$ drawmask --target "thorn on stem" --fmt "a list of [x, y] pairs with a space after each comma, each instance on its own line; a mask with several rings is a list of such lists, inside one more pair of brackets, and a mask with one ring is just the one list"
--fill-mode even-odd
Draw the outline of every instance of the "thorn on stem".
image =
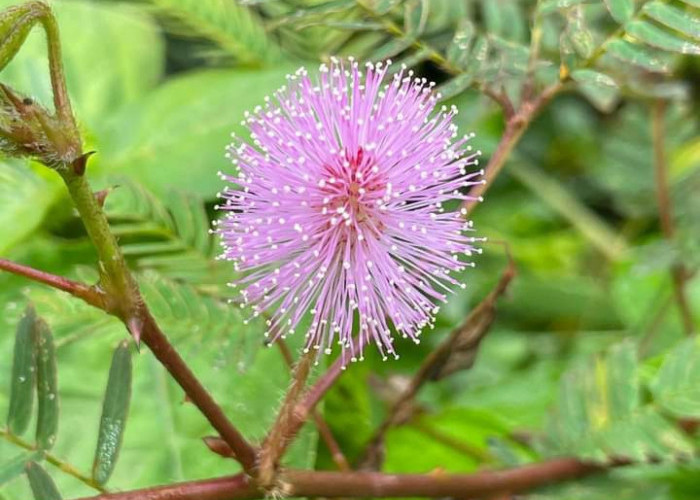
[[235, 458], [236, 456], [234, 452], [228, 444], [224, 440], [217, 436], [206, 436], [201, 439], [207, 447], [213, 452], [225, 458]]
[[112, 186], [94, 193], [98, 204], [101, 208], [103, 208], [107, 197], [112, 191], [118, 187], [119, 186]]
[[76, 175], [80, 176], [84, 175], [86, 168], [88, 158], [97, 152], [95, 151], [90, 151], [83, 154], [73, 161], [72, 166], [73, 171]]
[[136, 316], [132, 316], [126, 323], [128, 330], [132, 336], [135, 342], [137, 350], [140, 352], [140, 344], [141, 336], [143, 328], [143, 321], [140, 317]]

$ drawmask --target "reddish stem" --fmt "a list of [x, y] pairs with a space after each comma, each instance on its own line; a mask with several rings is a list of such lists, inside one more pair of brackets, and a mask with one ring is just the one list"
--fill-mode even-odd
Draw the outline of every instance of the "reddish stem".
[[[283, 488], [279, 493], [291, 497], [359, 498], [364, 497], [455, 497], [463, 499], [476, 499], [506, 492], [513, 493], [523, 492], [541, 486], [578, 478], [604, 471], [606, 467], [580, 461], [573, 458], [561, 458], [504, 470], [479, 472], [474, 474], [447, 474], [441, 473], [419, 474], [388, 474], [367, 472], [286, 471], [281, 476]], [[263, 498], [265, 493], [254, 486], [248, 478], [240, 474], [235, 476], [176, 484], [127, 492], [100, 495], [88, 498], [92, 500], [229, 500]]]
[[55, 275], [4, 259], [0, 258], [0, 269], [32, 280], [66, 292], [83, 300], [93, 306], [101, 309], [105, 309], [105, 294], [96, 288], [88, 285], [59, 276]]

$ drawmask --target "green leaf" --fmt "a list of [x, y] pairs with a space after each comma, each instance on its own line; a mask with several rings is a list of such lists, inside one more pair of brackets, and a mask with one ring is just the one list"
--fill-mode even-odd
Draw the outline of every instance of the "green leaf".
[[37, 19], [36, 15], [41, 13], [42, 8], [37, 8], [36, 4], [27, 3], [19, 6], [10, 7], [0, 12], [0, 37], [2, 41], [0, 48], [0, 69], [1, 71], [16, 54], [24, 42], [27, 36], [36, 23]]
[[60, 185], [58, 179], [44, 179], [34, 172], [27, 161], [19, 160], [4, 159], [0, 163], [0, 216], [0, 255], [5, 254], [35, 230], [41, 224], [51, 205], [60, 194]]
[[98, 437], [97, 447], [93, 464], [92, 474], [95, 481], [101, 484], [106, 483], [113, 471], [117, 461], [122, 442], [130, 403], [132, 378], [132, 361], [128, 341], [123, 341], [114, 352], [110, 369], [108, 383], [105, 393]]
[[228, 53], [234, 56], [241, 61], [251, 64], [276, 61], [280, 59], [280, 50], [268, 35], [258, 16], [249, 8], [238, 2], [223, 0], [149, 0], [162, 12], [177, 20], [184, 28], [173, 27], [177, 33], [187, 32], [210, 39]]
[[652, 72], [664, 72], [668, 71], [667, 65], [643, 48], [625, 40], [616, 39], [609, 42], [606, 46], [607, 52], [612, 56], [624, 62], [637, 66], [642, 69]]
[[27, 463], [34, 460], [40, 460], [42, 453], [40, 452], [24, 452], [19, 455], [11, 459], [6, 461], [0, 465], [0, 487], [18, 477], [24, 472]]
[[656, 402], [673, 415], [680, 418], [700, 418], [700, 347], [696, 339], [689, 339], [680, 343], [666, 358], [651, 386], [652, 391]]
[[700, 0], [680, 0], [690, 6], [700, 8]]
[[26, 472], [31, 488], [35, 500], [61, 500], [62, 498], [58, 490], [50, 476], [46, 472], [37, 462], [29, 462], [26, 467]]
[[153, 269], [171, 278], [199, 285], [222, 286], [233, 279], [233, 267], [228, 263], [215, 259], [219, 247], [209, 230], [211, 226], [202, 199], [195, 195], [186, 195], [180, 192], [172, 192], [162, 201], [138, 183], [119, 177], [113, 182], [120, 187], [109, 195], [105, 204], [105, 210], [110, 220], [113, 232], [120, 238], [122, 250], [132, 263], [140, 269]]
[[526, 30], [525, 21], [527, 17], [523, 14], [520, 3], [507, 0], [482, 0], [481, 5], [486, 30], [489, 35], [495, 35], [514, 42], [525, 42]]
[[643, 21], [632, 21], [626, 25], [626, 32], [641, 41], [649, 45], [663, 50], [687, 54], [691, 54], [696, 55], [700, 54], [700, 45], [694, 43], [677, 37], [670, 33], [661, 29], [650, 23]]
[[[404, 11], [404, 31], [409, 37], [414, 38], [421, 35], [425, 28], [428, 16], [430, 3], [426, 0], [410, 0], [405, 2]], [[383, 27], [380, 23], [379, 28]]]
[[687, 459], [693, 452], [693, 446], [685, 436], [652, 405], [642, 405], [635, 343], [627, 341], [612, 348], [606, 356], [595, 358], [594, 363], [579, 367], [567, 373], [562, 380], [559, 401], [550, 421], [547, 447], [555, 453], [568, 453], [584, 458], [605, 462], [609, 457], [630, 459], [634, 461]]
[[468, 72], [457, 76], [449, 80], [437, 88], [437, 91], [440, 95], [440, 100], [446, 100], [460, 94], [469, 87], [474, 81], [474, 76]]
[[13, 360], [9, 410], [7, 419], [8, 427], [13, 434], [20, 435], [26, 430], [32, 417], [32, 412], [35, 386], [36, 366], [37, 320], [34, 308], [30, 304], [16, 329], [14, 353]]
[[[153, 93], [143, 102], [127, 111], [113, 123], [108, 141], [109, 148], [102, 151], [103, 166], [108, 171], [131, 176], [160, 196], [171, 190], [187, 191], [211, 199], [223, 184], [215, 172], [231, 168], [224, 156], [224, 147], [230, 143], [231, 132], [247, 137], [246, 129], [240, 123], [246, 110], [263, 103], [263, 97], [285, 84], [285, 75], [290, 71], [288, 66], [281, 65], [274, 69], [251, 72], [238, 70], [202, 71], [172, 79]], [[192, 98], [199, 95], [203, 98]]]
[[607, 8], [613, 18], [620, 24], [624, 24], [631, 19], [634, 13], [634, 0], [604, 0]]
[[460, 21], [459, 27], [455, 33], [446, 53], [448, 62], [457, 67], [466, 67], [471, 50], [471, 46], [475, 33], [475, 29], [473, 23], [466, 19]]
[[672, 6], [660, 0], [655, 0], [645, 5], [643, 11], [646, 15], [658, 22], [687, 36], [700, 41], [700, 19], [694, 17], [691, 13]]
[[56, 358], [55, 348], [52, 334], [47, 324], [42, 320], [38, 318], [37, 323], [38, 332], [37, 347], [37, 383], [38, 405], [38, 415], [36, 433], [36, 441], [39, 448], [47, 450], [52, 448], [55, 442], [58, 429], [59, 405]]
[[580, 69], [572, 72], [571, 78], [578, 83], [581, 91], [596, 108], [604, 112], [611, 112], [619, 98], [619, 89], [615, 81], [607, 75], [596, 71], [585, 69]]
[[[140, 9], [130, 5], [73, 0], [69, 2], [56, 2], [51, 5], [59, 24], [67, 84], [79, 121], [86, 124], [93, 131], [103, 128], [107, 116], [122, 106], [144, 95], [153, 88], [162, 75], [164, 48], [163, 40], [151, 18]], [[15, 59], [3, 72], [3, 81], [24, 92], [34, 96], [46, 105], [53, 102], [46, 62], [46, 42], [44, 34], [36, 30], [30, 35]], [[17, 4], [15, 0], [1, 0], [0, 5]]]

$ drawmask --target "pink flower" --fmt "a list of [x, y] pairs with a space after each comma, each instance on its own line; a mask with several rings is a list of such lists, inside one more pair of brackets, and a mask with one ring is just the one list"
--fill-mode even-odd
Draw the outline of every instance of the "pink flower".
[[483, 172], [466, 170], [479, 162], [467, 142], [471, 136], [458, 137], [452, 118], [458, 111], [444, 109], [431, 116], [439, 96], [431, 92], [434, 85], [402, 69], [384, 84], [389, 63], [366, 64], [364, 75], [359, 64], [352, 59], [321, 66], [318, 81], [313, 81], [302, 67], [266, 104], [244, 118], [254, 145], [239, 141], [229, 146], [227, 155], [238, 168], [237, 176], [219, 175], [241, 189], [225, 189], [222, 194], [226, 215], [217, 226], [224, 248], [222, 257], [233, 261], [243, 277], [233, 286], [241, 286], [243, 301], [252, 306], [254, 316], [269, 310], [267, 337], [284, 337], [303, 325], [307, 348], [329, 351], [336, 341], [342, 349], [343, 361], [361, 359], [364, 346], [373, 341], [383, 356], [396, 355], [393, 343], [396, 334], [418, 341], [421, 329], [432, 326], [439, 302], [445, 302], [447, 293], [460, 282], [452, 275], [474, 264], [460, 260], [478, 250], [471, 245], [478, 239], [465, 235], [472, 224], [463, 220], [464, 209], [452, 212], [445, 207], [469, 199], [465, 188], [484, 181], [476, 179]]

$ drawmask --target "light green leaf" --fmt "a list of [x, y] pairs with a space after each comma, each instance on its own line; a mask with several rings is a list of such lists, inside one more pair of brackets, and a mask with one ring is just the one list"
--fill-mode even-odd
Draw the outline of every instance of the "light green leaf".
[[60, 181], [57, 177], [50, 179], [45, 179], [33, 171], [28, 161], [9, 159], [3, 159], [0, 163], [0, 226], [0, 255], [3, 255], [34, 231], [43, 221], [50, 206], [61, 193]]
[[691, 13], [672, 6], [660, 0], [656, 0], [644, 5], [643, 12], [649, 17], [662, 24], [696, 40], [700, 40], [700, 19], [694, 17]]
[[46, 472], [37, 462], [29, 462], [26, 467], [26, 473], [29, 480], [32, 492], [35, 500], [61, 500], [62, 498], [58, 490], [50, 476]]
[[547, 429], [548, 436], [545, 448], [554, 454], [565, 453], [598, 461], [606, 461], [609, 457], [626, 458], [635, 461], [685, 459], [692, 455], [693, 447], [688, 439], [652, 405], [642, 405], [635, 343], [627, 341], [612, 348], [605, 357], [599, 356], [591, 363], [569, 371], [562, 379], [560, 397]]
[[610, 112], [618, 101], [619, 95], [619, 89], [615, 81], [607, 75], [596, 71], [585, 69], [580, 69], [572, 72], [571, 78], [578, 83], [581, 91], [595, 107], [604, 112]]
[[468, 73], [464, 73], [453, 78], [438, 87], [437, 90], [441, 96], [441, 100], [446, 100], [457, 95], [458, 95], [468, 88], [474, 81], [474, 75]]
[[466, 67], [471, 51], [471, 46], [475, 33], [475, 29], [473, 24], [470, 20], [467, 19], [460, 21], [460, 25], [447, 49], [447, 60], [456, 67]]
[[611, 15], [618, 23], [623, 24], [630, 20], [634, 13], [634, 0], [603, 0]]
[[38, 414], [36, 432], [36, 443], [39, 448], [47, 450], [52, 448], [55, 442], [58, 429], [59, 405], [59, 399], [57, 377], [57, 368], [55, 348], [52, 334], [48, 326], [42, 319], [37, 319], [37, 374]]
[[102, 164], [106, 171], [132, 176], [158, 195], [162, 195], [173, 189], [196, 193], [210, 199], [223, 187], [216, 171], [231, 169], [229, 162], [224, 157], [224, 149], [230, 142], [231, 132], [247, 137], [246, 129], [240, 124], [245, 111], [263, 103], [263, 97], [286, 83], [285, 75], [290, 72], [288, 67], [281, 66], [274, 69], [257, 71], [222, 70], [201, 71], [171, 80], [153, 93], [144, 101], [126, 111], [113, 125], [106, 140], [110, 147], [102, 152]]
[[[58, 21], [68, 89], [74, 104], [79, 122], [87, 124], [91, 132], [101, 127], [107, 115], [125, 104], [142, 96], [153, 87], [161, 76], [163, 68], [163, 42], [152, 20], [139, 9], [127, 5], [76, 1], [52, 3]], [[46, 46], [45, 35], [38, 30], [34, 30], [17, 56], [3, 72], [2, 80], [21, 91], [31, 94], [47, 105], [52, 102], [46, 59]], [[1, 0], [0, 5], [17, 4], [15, 0]]]
[[10, 392], [10, 402], [7, 420], [9, 430], [16, 435], [21, 435], [27, 428], [32, 417], [33, 402], [34, 398], [36, 370], [37, 320], [34, 307], [29, 305], [17, 327], [15, 341]]
[[0, 36], [2, 39], [2, 45], [0, 48], [0, 69], [1, 71], [16, 54], [24, 42], [31, 29], [38, 24], [37, 18], [33, 15], [42, 11], [34, 4], [25, 3], [25, 4], [8, 8], [0, 12]]
[[40, 460], [42, 453], [40, 452], [24, 452], [19, 455], [0, 464], [0, 487], [23, 474], [27, 463], [34, 460]]
[[607, 52], [612, 56], [624, 62], [626, 62], [651, 72], [664, 72], [668, 71], [667, 65], [643, 48], [625, 40], [615, 39], [606, 45]]
[[700, 418], [700, 347], [696, 339], [690, 339], [680, 343], [666, 358], [659, 372], [651, 385], [652, 390], [656, 402], [676, 417], [683, 418]]
[[409, 37], [417, 37], [421, 35], [425, 28], [429, 12], [430, 3], [426, 0], [410, 0], [405, 2], [404, 11], [404, 30]]
[[98, 437], [98, 441], [92, 471], [93, 478], [100, 484], [106, 483], [115, 467], [120, 451], [128, 413], [131, 395], [132, 373], [132, 361], [128, 341], [122, 341], [114, 352], [110, 369], [108, 382], [105, 393]]
[[650, 23], [643, 21], [632, 21], [626, 25], [626, 31], [631, 35], [641, 41], [651, 46], [664, 50], [686, 54], [691, 54], [696, 55], [700, 54], [700, 45], [694, 43], [677, 37], [672, 34], [657, 27]]

